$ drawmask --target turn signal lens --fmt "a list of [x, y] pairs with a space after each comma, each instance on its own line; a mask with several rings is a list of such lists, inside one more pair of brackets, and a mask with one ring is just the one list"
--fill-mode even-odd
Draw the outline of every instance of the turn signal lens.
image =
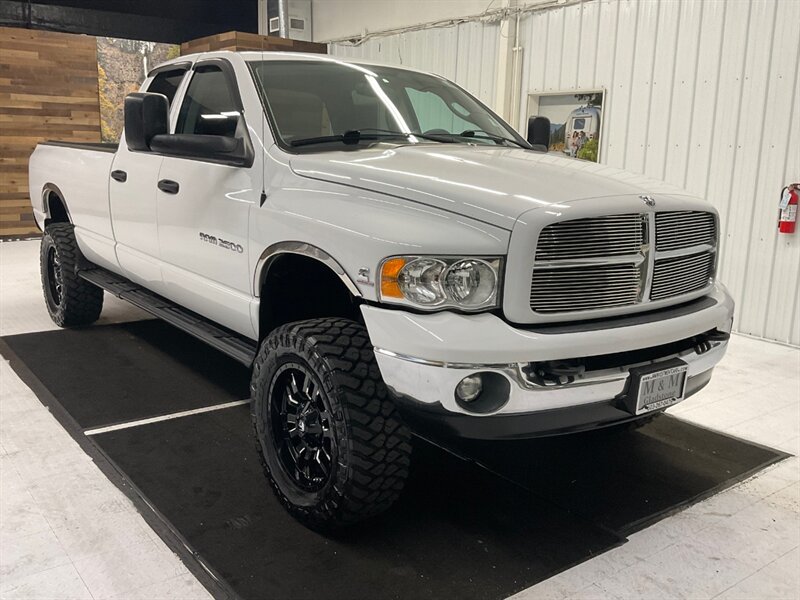
[[398, 257], [387, 260], [383, 263], [381, 271], [381, 297], [403, 298], [403, 294], [400, 288], [399, 279], [399, 274], [401, 270], [407, 262], [405, 258]]

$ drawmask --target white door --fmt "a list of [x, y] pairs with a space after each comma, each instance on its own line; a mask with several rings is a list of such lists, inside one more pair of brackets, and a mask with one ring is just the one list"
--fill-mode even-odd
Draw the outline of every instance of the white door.
[[159, 291], [161, 279], [157, 225], [156, 188], [162, 157], [148, 152], [132, 152], [125, 147], [123, 139], [112, 165], [109, 189], [113, 230], [116, 243], [117, 260], [128, 278], [155, 291]]
[[[113, 162], [110, 177], [109, 191], [113, 230], [116, 243], [116, 252], [119, 263], [128, 278], [156, 292], [160, 292], [162, 280], [159, 259], [160, 254], [157, 225], [157, 183], [163, 157], [151, 152], [136, 152], [128, 150], [123, 136]], [[174, 65], [155, 74], [143, 91], [164, 94], [171, 106], [177, 90], [187, 71], [187, 67]]]
[[[157, 187], [158, 235], [165, 296], [190, 309], [244, 335], [256, 335], [249, 315], [252, 299], [248, 251], [248, 226], [251, 207], [257, 206], [261, 184], [254, 182], [252, 168], [232, 165], [201, 156], [187, 157], [165, 156], [159, 170]], [[220, 135], [230, 137], [248, 136], [243, 121], [241, 105], [231, 74], [224, 70], [225, 65], [216, 61], [210, 64], [196, 64], [182, 101], [175, 129], [177, 135]]]

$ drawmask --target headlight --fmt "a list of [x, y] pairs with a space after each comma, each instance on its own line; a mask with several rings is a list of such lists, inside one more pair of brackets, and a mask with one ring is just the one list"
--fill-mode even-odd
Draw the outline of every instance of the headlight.
[[431, 310], [441, 308], [453, 307], [465, 310], [478, 310], [497, 307], [501, 265], [501, 258], [479, 258], [412, 256], [390, 257], [382, 262], [380, 269], [380, 301], [412, 305], [418, 308]]

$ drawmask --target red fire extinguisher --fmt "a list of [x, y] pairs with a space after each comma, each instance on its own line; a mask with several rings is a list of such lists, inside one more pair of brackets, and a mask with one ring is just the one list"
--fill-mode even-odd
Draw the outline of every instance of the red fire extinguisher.
[[800, 184], [796, 183], [786, 186], [782, 191], [780, 205], [780, 215], [778, 228], [780, 233], [794, 233], [796, 227], [798, 203], [798, 197], [800, 194]]

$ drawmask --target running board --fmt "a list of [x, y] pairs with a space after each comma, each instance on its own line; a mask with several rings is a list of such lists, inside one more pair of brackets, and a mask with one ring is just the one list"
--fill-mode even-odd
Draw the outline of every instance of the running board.
[[226, 329], [211, 321], [172, 302], [120, 276], [99, 267], [79, 271], [78, 275], [85, 280], [163, 320], [206, 343], [248, 367], [252, 366], [258, 349], [257, 342]]

